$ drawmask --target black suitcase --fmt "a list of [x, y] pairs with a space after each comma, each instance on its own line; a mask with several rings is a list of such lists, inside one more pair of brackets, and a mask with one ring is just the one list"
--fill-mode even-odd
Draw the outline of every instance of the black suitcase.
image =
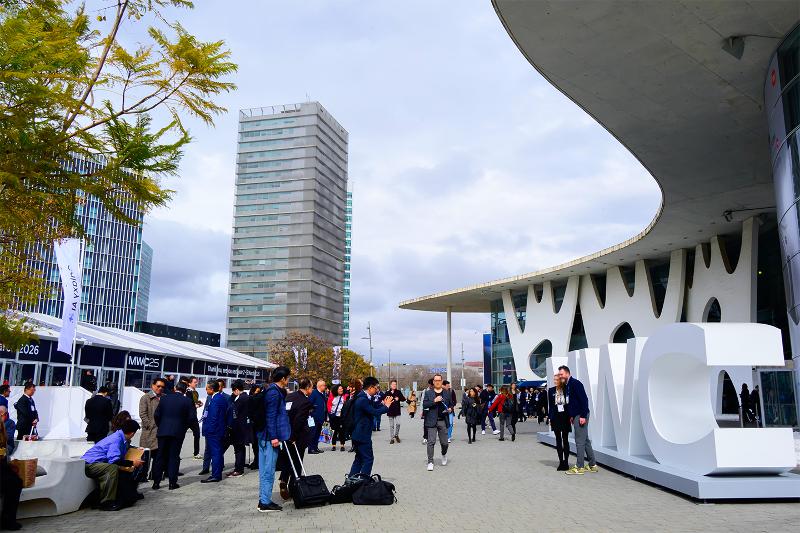
[[298, 461], [301, 467], [302, 475], [297, 474], [288, 444], [284, 442], [294, 476], [291, 480], [288, 488], [294, 502], [295, 508], [302, 508], [325, 505], [330, 501], [330, 493], [322, 476], [318, 475], [307, 476], [301, 459], [296, 444], [293, 444]]

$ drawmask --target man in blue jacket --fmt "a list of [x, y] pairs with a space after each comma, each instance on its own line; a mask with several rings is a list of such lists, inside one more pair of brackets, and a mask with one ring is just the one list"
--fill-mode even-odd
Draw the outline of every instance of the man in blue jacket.
[[264, 395], [264, 411], [266, 422], [264, 429], [257, 433], [259, 453], [259, 502], [256, 510], [263, 513], [282, 511], [282, 507], [272, 501], [271, 496], [274, 483], [276, 462], [281, 444], [291, 438], [291, 431], [286, 402], [286, 389], [290, 374], [290, 368], [283, 366], [278, 366], [272, 371], [270, 383]]
[[327, 409], [327, 402], [326, 381], [319, 379], [316, 384], [316, 388], [312, 392], [309, 399], [314, 407], [312, 414], [313, 419], [315, 424], [309, 437], [308, 448], [309, 454], [319, 454], [324, 452], [318, 448], [318, 445], [323, 425], [326, 419]]
[[364, 378], [362, 391], [357, 395], [353, 406], [354, 412], [354, 425], [351, 437], [355, 453], [355, 457], [349, 475], [354, 476], [358, 474], [370, 476], [374, 460], [372, 445], [372, 435], [375, 417], [386, 413], [393, 400], [390, 396], [385, 397], [382, 403], [376, 406], [373, 402], [373, 397], [378, 393], [378, 379], [372, 376]]
[[227, 418], [228, 402], [220, 391], [220, 384], [215, 381], [209, 381], [207, 389], [211, 394], [211, 399], [207, 401], [209, 405], [202, 428], [202, 433], [206, 440], [206, 445], [209, 450], [211, 461], [211, 473], [208, 478], [201, 480], [201, 483], [221, 482], [224, 456], [223, 447], [223, 441], [227, 426]]
[[[573, 426], [573, 434], [576, 446], [576, 454], [577, 458], [576, 465], [564, 472], [569, 475], [581, 475], [587, 472], [595, 473], [600, 471], [596, 465], [595, 457], [588, 431], [589, 418], [590, 412], [588, 398], [583, 384], [571, 375], [570, 370], [566, 365], [559, 366], [559, 374], [566, 387], [566, 395], [567, 411]], [[584, 469], [584, 455], [588, 458], [589, 466]]]

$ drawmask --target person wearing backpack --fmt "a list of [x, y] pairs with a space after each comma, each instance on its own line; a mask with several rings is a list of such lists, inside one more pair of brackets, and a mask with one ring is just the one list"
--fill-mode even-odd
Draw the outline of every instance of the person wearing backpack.
[[274, 483], [276, 462], [281, 443], [288, 440], [291, 436], [291, 431], [289, 419], [286, 408], [286, 389], [291, 371], [288, 367], [278, 366], [272, 371], [270, 384], [264, 394], [264, 428], [258, 432], [259, 450], [259, 502], [256, 510], [263, 513], [282, 511], [282, 507], [272, 501], [271, 496]]
[[515, 431], [513, 423], [513, 418], [516, 407], [516, 399], [509, 391], [508, 386], [501, 386], [500, 393], [495, 398], [489, 409], [490, 414], [497, 412], [499, 413], [499, 419], [500, 441], [505, 441], [504, 435], [506, 428], [511, 436], [511, 441], [515, 441]]
[[358, 393], [352, 407], [354, 423], [351, 436], [356, 455], [349, 473], [351, 477], [359, 474], [369, 477], [374, 463], [374, 456], [372, 446], [372, 435], [375, 417], [385, 414], [393, 399], [387, 396], [377, 407], [373, 402], [373, 398], [378, 391], [378, 379], [372, 376], [364, 378], [363, 390]]

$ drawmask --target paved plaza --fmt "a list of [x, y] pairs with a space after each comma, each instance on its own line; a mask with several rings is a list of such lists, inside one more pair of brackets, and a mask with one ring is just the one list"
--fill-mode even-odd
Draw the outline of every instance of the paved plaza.
[[[113, 513], [85, 509], [65, 516], [23, 520], [25, 530], [69, 532], [104, 531], [189, 531], [193, 532], [252, 531], [379, 531], [384, 532], [465, 531], [796, 531], [800, 522], [799, 503], [699, 503], [602, 468], [601, 473], [570, 477], [556, 471], [556, 450], [537, 443], [534, 432], [544, 427], [530, 421], [518, 425], [520, 435], [516, 442], [499, 442], [497, 435], [478, 435], [478, 443], [467, 444], [465, 424], [458, 420], [446, 467], [439, 466], [438, 449], [435, 471], [426, 471], [425, 447], [421, 443], [421, 422], [403, 414], [400, 444], [389, 445], [388, 422], [384, 416], [384, 430], [374, 435], [376, 461], [374, 471], [396, 485], [398, 503], [390, 507], [362, 507], [349, 504], [297, 510], [289, 502], [281, 513], [257, 513], [258, 475], [248, 470], [245, 476], [210, 485], [200, 484], [200, 462], [190, 459], [191, 448], [184, 447], [181, 489], [152, 491], [148, 485], [141, 485], [145, 499], [132, 508]], [[353, 453], [331, 452], [328, 445], [324, 454], [306, 457], [307, 471], [323, 474], [329, 488], [341, 482], [353, 459]], [[232, 449], [225, 458], [232, 466]], [[281, 503], [276, 484], [275, 501]], [[191, 445], [191, 433], [185, 444]]]

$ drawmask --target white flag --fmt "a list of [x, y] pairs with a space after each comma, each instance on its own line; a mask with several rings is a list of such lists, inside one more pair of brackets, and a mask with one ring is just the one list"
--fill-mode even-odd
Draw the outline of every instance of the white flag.
[[72, 355], [73, 345], [80, 308], [82, 287], [80, 258], [81, 254], [81, 241], [77, 239], [64, 239], [53, 243], [61, 279], [64, 297], [64, 304], [62, 318], [62, 326], [58, 343], [58, 351]]
[[337, 385], [341, 383], [340, 379], [341, 365], [341, 346], [334, 346], [333, 349], [334, 357], [333, 362], [332, 377], [331, 384]]

